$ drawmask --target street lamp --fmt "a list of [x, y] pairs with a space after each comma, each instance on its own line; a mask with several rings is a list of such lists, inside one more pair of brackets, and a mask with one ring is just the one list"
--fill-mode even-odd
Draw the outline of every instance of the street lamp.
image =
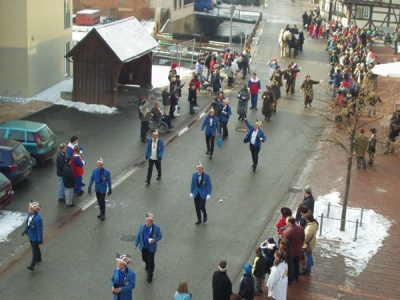
[[229, 47], [231, 47], [232, 41], [232, 26], [233, 20], [232, 22], [234, 11], [235, 11], [235, 7], [233, 5], [233, 0], [231, 1], [230, 10], [230, 32], [229, 43]]

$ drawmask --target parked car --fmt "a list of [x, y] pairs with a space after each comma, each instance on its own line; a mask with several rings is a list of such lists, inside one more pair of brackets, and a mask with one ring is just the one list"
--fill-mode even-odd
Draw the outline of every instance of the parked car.
[[221, 1], [227, 4], [241, 5], [248, 6], [260, 6], [261, 2], [260, 0], [223, 0]]
[[4, 175], [1, 172], [0, 175], [0, 210], [4, 208], [7, 205], [13, 200], [14, 193], [12, 189], [12, 185], [10, 180]]
[[26, 149], [20, 142], [13, 140], [2, 138], [0, 138], [0, 172], [8, 178], [12, 183], [14, 185], [26, 178], [31, 174], [32, 170], [32, 165], [31, 158], [29, 153]]
[[209, 12], [207, 11], [213, 10], [213, 0], [195, 0], [194, 3], [194, 11], [205, 12]]
[[46, 124], [37, 122], [20, 120], [15, 120], [9, 121], [0, 124], [0, 137], [11, 139], [21, 142], [30, 153], [33, 165], [34, 166], [39, 162], [43, 162], [52, 158], [56, 150], [56, 139], [53, 132]]

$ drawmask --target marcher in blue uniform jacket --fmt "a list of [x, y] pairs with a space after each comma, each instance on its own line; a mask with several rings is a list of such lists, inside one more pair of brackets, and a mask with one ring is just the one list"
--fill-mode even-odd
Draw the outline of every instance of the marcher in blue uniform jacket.
[[[164, 147], [163, 140], [159, 138], [158, 139], [157, 156], [159, 161], [163, 159], [162, 158], [164, 151]], [[151, 157], [151, 153], [152, 139], [149, 139], [148, 142], [146, 149], [146, 159], [148, 159]]]
[[27, 232], [30, 241], [35, 242], [37, 242], [41, 244], [43, 241], [43, 221], [41, 215], [37, 212], [35, 212], [34, 216], [28, 227], [29, 219], [30, 215], [29, 214], [26, 220], [25, 232]]
[[[211, 123], [210, 121], [211, 116], [209, 115], [207, 115], [204, 120], [202, 125], [201, 130], [205, 132], [205, 135], [210, 135], [214, 136], [218, 133], [220, 133], [220, 125], [219, 118], [217, 117], [213, 117], [213, 122]], [[211, 124], [210, 126], [210, 122]]]
[[95, 184], [95, 192], [97, 193], [106, 194], [107, 190], [107, 186], [109, 190], [112, 190], [112, 186], [110, 172], [107, 170], [103, 168], [100, 169], [96, 168], [92, 171], [88, 187], [90, 189], [91, 189], [94, 182]]
[[207, 195], [211, 195], [212, 189], [212, 185], [210, 177], [207, 173], [203, 172], [202, 173], [202, 179], [200, 184], [198, 184], [198, 172], [194, 172], [192, 176], [192, 179], [190, 193], [193, 194], [194, 199], [198, 193], [200, 195], [202, 199], [206, 199]]
[[[158, 226], [154, 224], [153, 223], [150, 235], [154, 240], [154, 243], [148, 243], [148, 248], [151, 253], [155, 253], [157, 250], [157, 242], [161, 240], [162, 238], [162, 234], [159, 226]], [[146, 224], [141, 224], [137, 235], [134, 244], [135, 247], [139, 246], [139, 249], [142, 251], [144, 247], [143, 232], [145, 228]]]
[[[136, 278], [135, 277], [135, 273], [127, 268], [126, 269], [128, 273], [126, 277], [125, 284], [119, 287], [121, 288], [121, 293], [113, 295], [113, 299], [116, 300], [132, 300], [132, 291], [135, 287]], [[112, 276], [110, 282], [112, 288], [116, 282], [117, 283], [118, 283], [119, 271], [120, 273], [119, 269], [114, 269], [114, 272]]]
[[[259, 149], [261, 148], [261, 142], [263, 142], [268, 139], [267, 138], [264, 132], [259, 128], [258, 129], [258, 137], [260, 137], [256, 139], [255, 142], [254, 146]], [[249, 130], [246, 135], [246, 140], [247, 138], [250, 143], [252, 132], [253, 134], [254, 126], [249, 123], [247, 119], [245, 119], [245, 123]], [[262, 138], [262, 140], [259, 139]]]

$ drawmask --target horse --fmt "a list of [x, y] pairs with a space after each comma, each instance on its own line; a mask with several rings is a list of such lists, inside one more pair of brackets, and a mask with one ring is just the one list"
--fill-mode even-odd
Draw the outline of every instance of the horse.
[[291, 38], [288, 43], [289, 49], [289, 57], [291, 57], [291, 50], [293, 47], [294, 51], [294, 58], [298, 55], [299, 41], [299, 35], [297, 34], [292, 34]]
[[291, 32], [289, 31], [284, 31], [286, 32], [282, 32], [279, 39], [281, 54], [280, 52], [281, 57], [285, 57], [286, 55], [286, 51], [289, 42], [292, 37]]

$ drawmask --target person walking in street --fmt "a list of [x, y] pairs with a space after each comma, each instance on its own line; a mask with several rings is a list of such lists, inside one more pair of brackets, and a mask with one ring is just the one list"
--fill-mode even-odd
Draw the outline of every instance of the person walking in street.
[[210, 199], [212, 190], [212, 184], [210, 176], [204, 172], [203, 166], [201, 162], [199, 162], [196, 167], [197, 171], [193, 173], [192, 178], [190, 192], [190, 198], [194, 199], [194, 201], [197, 217], [197, 222], [194, 224], [198, 225], [202, 223], [201, 216], [201, 211], [203, 214], [203, 223], [207, 222], [206, 201]]
[[136, 276], [134, 272], [127, 267], [131, 262], [131, 256], [127, 254], [120, 254], [116, 253], [116, 267], [111, 278], [110, 282], [114, 300], [132, 300], [132, 292], [135, 287], [136, 283]]
[[357, 166], [360, 170], [362, 165], [363, 169], [366, 169], [366, 165], [365, 154], [367, 150], [369, 142], [368, 137], [365, 136], [365, 129], [361, 128], [359, 132], [361, 133], [355, 138], [354, 144], [354, 148], [355, 154], [357, 161]]
[[306, 212], [305, 217], [307, 224], [305, 228], [305, 236], [304, 243], [302, 247], [304, 254], [306, 264], [304, 269], [300, 272], [300, 275], [307, 276], [311, 275], [311, 269], [314, 264], [313, 263], [313, 249], [315, 248], [318, 228], [319, 228], [318, 222], [314, 219], [314, 217], [312, 213], [307, 213]]
[[84, 192], [82, 189], [83, 184], [82, 183], [82, 178], [84, 173], [84, 169], [85, 161], [81, 158], [80, 153], [80, 149], [79, 145], [75, 145], [74, 148], [73, 156], [70, 162], [70, 165], [74, 174], [75, 179], [75, 183], [74, 192], [75, 193], [79, 196], [81, 196]]
[[308, 104], [311, 108], [311, 104], [313, 100], [314, 95], [313, 86], [314, 84], [318, 84], [323, 82], [323, 80], [318, 81], [312, 80], [310, 75], [307, 75], [305, 80], [304, 81], [301, 86], [301, 91], [299, 92], [303, 92], [304, 101], [304, 105], [306, 108]]
[[261, 87], [261, 83], [259, 79], [258, 78], [256, 73], [253, 73], [252, 79], [251, 77], [249, 80], [247, 86], [249, 90], [251, 97], [251, 105], [250, 109], [254, 109], [257, 110], [258, 94], [260, 93]]
[[63, 164], [62, 175], [64, 188], [65, 202], [67, 207], [74, 207], [75, 205], [72, 201], [73, 196], [73, 192], [75, 185], [75, 179], [71, 166], [67, 163]]
[[283, 232], [282, 238], [288, 240], [291, 246], [293, 255], [293, 277], [295, 281], [299, 281], [300, 267], [300, 259], [302, 252], [302, 248], [304, 241], [305, 237], [304, 228], [296, 224], [294, 217], [288, 217], [286, 223], [288, 228]]
[[29, 213], [27, 217], [26, 222], [25, 229], [21, 236], [23, 236], [27, 234], [30, 242], [32, 251], [32, 255], [31, 264], [26, 268], [33, 272], [35, 267], [36, 263], [41, 262], [42, 258], [41, 252], [39, 246], [39, 245], [43, 243], [43, 221], [41, 216], [39, 213], [41, 206], [38, 202], [34, 202], [33, 200], [30, 200], [28, 209]]
[[249, 129], [244, 140], [245, 143], [249, 143], [250, 151], [251, 151], [253, 166], [252, 164], [253, 172], [255, 172], [258, 164], [258, 155], [261, 148], [261, 142], [266, 142], [267, 138], [264, 133], [260, 128], [261, 127], [263, 123], [260, 121], [256, 121], [254, 125], [252, 126], [248, 121], [246, 117], [245, 121], [246, 125]]
[[275, 57], [269, 61], [268, 64], [270, 71], [269, 77], [270, 76], [271, 78], [273, 74], [276, 69], [276, 68], [279, 64], [279, 60]]
[[267, 263], [265, 258], [263, 254], [262, 248], [260, 246], [256, 246], [255, 251], [256, 257], [254, 258], [253, 265], [252, 273], [254, 277], [256, 289], [257, 289], [257, 295], [261, 295], [263, 291], [262, 286], [262, 282], [264, 277], [266, 273], [266, 265]]
[[280, 251], [275, 251], [275, 258], [274, 265], [271, 269], [271, 273], [268, 279], [267, 285], [268, 289], [268, 297], [272, 297], [275, 300], [287, 300], [288, 272], [288, 267], [287, 263], [285, 259], [285, 255]]
[[159, 226], [154, 224], [154, 214], [150, 212], [146, 214], [146, 218], [145, 223], [140, 226], [139, 230], [134, 243], [135, 250], [139, 247], [142, 253], [142, 259], [145, 264], [145, 269], [147, 272], [147, 280], [150, 284], [152, 282], [155, 265], [155, 254], [157, 250], [157, 246], [158, 242], [162, 239], [162, 234]]
[[202, 135], [206, 134], [205, 135], [206, 142], [207, 148], [206, 154], [209, 154], [209, 158], [212, 159], [214, 150], [215, 137], [221, 132], [220, 127], [220, 122], [218, 118], [214, 116], [214, 110], [212, 107], [209, 111], [209, 113], [204, 120], [201, 127]]
[[375, 128], [371, 128], [370, 131], [372, 134], [368, 142], [368, 147], [367, 151], [369, 155], [369, 160], [368, 164], [371, 166], [373, 166], [375, 153], [376, 152], [377, 134], [376, 136], [377, 131]]
[[66, 153], [66, 149], [67, 147], [65, 143], [61, 143], [57, 154], [56, 167], [56, 173], [58, 177], [58, 201], [61, 202], [65, 202], [65, 189], [63, 177], [63, 169], [64, 165], [69, 164], [70, 159], [68, 157]]
[[212, 282], [213, 296], [213, 300], [230, 300], [230, 298], [232, 294], [232, 284], [227, 274], [227, 262], [225, 261], [220, 261], [218, 270], [214, 272]]
[[266, 86], [266, 90], [263, 92], [262, 96], [263, 102], [262, 109], [261, 111], [264, 116], [266, 121], [270, 121], [270, 120], [272, 113], [275, 109], [275, 96], [270, 87], [268, 86]]
[[246, 85], [243, 85], [241, 89], [238, 92], [237, 97], [239, 101], [237, 106], [237, 110], [238, 116], [239, 114], [238, 120], [243, 120], [248, 117], [247, 116], [248, 102], [250, 99], [250, 94], [248, 90]]
[[186, 281], [181, 281], [178, 286], [177, 291], [176, 291], [174, 296], [174, 300], [190, 300], [192, 299], [192, 295], [188, 292], [188, 285]]
[[243, 277], [241, 278], [240, 285], [238, 293], [238, 295], [242, 297], [242, 299], [249, 300], [253, 300], [255, 296], [255, 283], [254, 278], [252, 274], [252, 266], [249, 264], [245, 264], [243, 268], [244, 272], [243, 273]]
[[[104, 163], [103, 158], [99, 157], [96, 163], [97, 167], [93, 171], [89, 183], [88, 190], [88, 194], [91, 195], [91, 189], [94, 182], [95, 184], [95, 189], [97, 201], [100, 209], [100, 213], [97, 217], [101, 219], [101, 221], [105, 221], [105, 207], [106, 209], [105, 200], [106, 192], [109, 197], [112, 193], [112, 189], [111, 176], [109, 171], [104, 168]], [[106, 191], [108, 187], [108, 192]]]
[[227, 126], [230, 116], [232, 113], [231, 106], [230, 108], [229, 102], [230, 102], [229, 98], [225, 98], [223, 101], [223, 105], [221, 111], [221, 118], [222, 130], [223, 134], [222, 136], [222, 140], [226, 139], [228, 136], [228, 130]]
[[164, 145], [163, 140], [158, 137], [158, 135], [159, 135], [157, 130], [155, 130], [152, 135], [152, 139], [148, 141], [145, 154], [146, 158], [149, 162], [147, 177], [146, 181], [145, 181], [149, 186], [151, 179], [153, 170], [153, 166], [155, 165], [158, 173], [157, 180], [160, 180], [162, 175], [161, 168], [161, 162], [164, 151]]
[[150, 104], [153, 97], [153, 95], [150, 95], [149, 99], [147, 100], [145, 96], [141, 96], [140, 99], [140, 104], [138, 110], [141, 123], [140, 137], [141, 137], [142, 142], [147, 142], [147, 133], [149, 130], [149, 122], [151, 117], [151, 113], [149, 109]]
[[303, 189], [303, 200], [299, 205], [296, 214], [295, 219], [297, 223], [299, 223], [301, 218], [300, 208], [303, 206], [305, 206], [308, 208], [308, 212], [313, 213], [314, 213], [314, 206], [315, 200], [312, 194], [312, 189], [311, 185], [306, 185]]

